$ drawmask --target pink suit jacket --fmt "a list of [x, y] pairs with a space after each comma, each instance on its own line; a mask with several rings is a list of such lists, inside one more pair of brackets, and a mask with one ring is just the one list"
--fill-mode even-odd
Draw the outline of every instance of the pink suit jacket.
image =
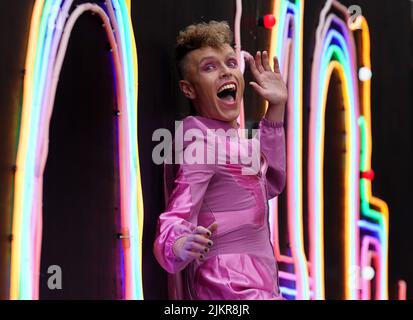
[[[184, 299], [199, 300], [221, 300], [282, 299], [278, 281], [278, 269], [270, 239], [270, 233], [268, 215], [268, 201], [281, 193], [284, 188], [286, 176], [285, 135], [282, 122], [274, 122], [262, 117], [259, 126], [259, 135], [251, 139], [243, 139], [236, 129], [226, 122], [199, 116], [188, 116], [182, 122], [183, 135], [191, 129], [196, 129], [195, 142], [184, 140], [182, 145], [172, 149], [175, 153], [183, 155], [190, 151], [194, 154], [194, 146], [205, 150], [204, 161], [208, 151], [217, 150], [219, 144], [226, 147], [227, 152], [223, 164], [221, 155], [214, 153], [214, 163], [193, 163], [186, 158], [178, 164], [165, 165], [166, 186], [167, 208], [158, 218], [156, 237], [153, 248], [156, 259], [168, 273], [175, 274], [183, 271], [183, 283]], [[206, 227], [216, 221], [219, 227], [210, 238], [215, 243], [203, 261], [195, 260], [188, 263], [181, 260], [174, 254], [173, 247], [176, 240], [191, 233], [197, 225]], [[252, 144], [259, 145], [261, 151], [253, 155], [259, 166], [259, 170], [252, 174], [244, 174], [242, 170], [252, 166], [241, 162], [231, 163], [229, 150], [235, 143], [240, 153], [251, 152]], [[208, 129], [224, 129], [215, 131], [215, 140], [207, 139]]]

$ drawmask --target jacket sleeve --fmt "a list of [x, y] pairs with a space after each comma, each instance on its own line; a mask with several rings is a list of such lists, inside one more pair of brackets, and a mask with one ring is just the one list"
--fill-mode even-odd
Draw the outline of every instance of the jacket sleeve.
[[174, 254], [173, 247], [174, 243], [180, 238], [188, 235], [196, 228], [198, 215], [206, 191], [210, 181], [215, 173], [214, 165], [204, 164], [190, 164], [184, 161], [178, 165], [173, 190], [168, 200], [166, 209], [159, 217], [157, 223], [156, 237], [153, 248], [154, 254], [157, 260], [166, 271], [173, 274], [178, 272], [185, 268], [188, 263], [183, 261]]
[[286, 157], [285, 134], [283, 124], [283, 122], [279, 122], [271, 121], [263, 117], [259, 124], [260, 134], [260, 144], [261, 154], [266, 158], [268, 166], [265, 177], [266, 178], [267, 192], [267, 200], [271, 199], [279, 195], [284, 189], [286, 181]]

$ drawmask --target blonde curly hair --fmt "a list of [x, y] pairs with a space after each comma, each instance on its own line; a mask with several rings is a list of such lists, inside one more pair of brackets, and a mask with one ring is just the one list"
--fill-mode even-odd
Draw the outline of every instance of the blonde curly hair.
[[184, 71], [184, 59], [187, 54], [192, 51], [200, 48], [207, 47], [219, 48], [226, 44], [232, 46], [233, 34], [229, 26], [228, 22], [224, 21], [219, 22], [214, 20], [207, 23], [205, 22], [190, 25], [180, 32], [176, 40], [175, 57], [179, 73], [182, 79]]

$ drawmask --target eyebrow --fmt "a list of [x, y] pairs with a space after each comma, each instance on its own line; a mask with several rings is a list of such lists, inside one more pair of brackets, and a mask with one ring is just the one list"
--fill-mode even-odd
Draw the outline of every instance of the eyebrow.
[[[209, 56], [202, 58], [200, 62], [198, 63], [201, 64], [206, 60], [211, 59], [216, 59], [216, 56]], [[232, 53], [227, 54], [226, 58], [232, 57], [236, 57], [236, 53], [234, 52], [230, 52]]]
[[199, 63], [200, 64], [202, 64], [205, 60], [212, 59], [216, 59], [216, 57], [212, 56], [209, 56], [202, 58]]

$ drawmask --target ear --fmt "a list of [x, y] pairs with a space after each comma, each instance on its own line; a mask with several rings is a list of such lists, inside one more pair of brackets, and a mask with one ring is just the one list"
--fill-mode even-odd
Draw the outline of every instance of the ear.
[[186, 80], [180, 80], [179, 83], [180, 88], [183, 93], [187, 98], [192, 100], [196, 98], [196, 95], [195, 90], [191, 83]]

